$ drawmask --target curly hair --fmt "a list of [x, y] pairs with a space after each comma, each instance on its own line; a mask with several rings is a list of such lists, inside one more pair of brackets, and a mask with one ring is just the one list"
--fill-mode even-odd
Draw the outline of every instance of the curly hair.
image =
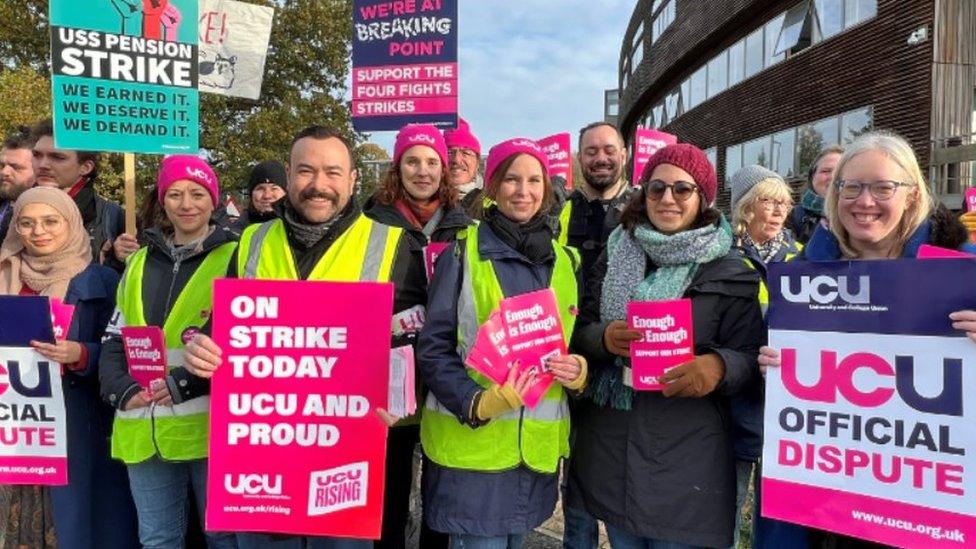
[[[391, 164], [374, 196], [377, 203], [387, 206], [391, 206], [399, 200], [406, 198], [406, 192], [400, 176], [399, 165]], [[439, 183], [437, 195], [442, 206], [449, 209], [457, 205], [460, 199], [457, 189], [449, 183], [447, 167], [445, 166]]]

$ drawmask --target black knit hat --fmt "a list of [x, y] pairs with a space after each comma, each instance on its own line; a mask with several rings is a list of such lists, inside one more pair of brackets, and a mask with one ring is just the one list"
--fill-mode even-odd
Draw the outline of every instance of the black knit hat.
[[281, 163], [274, 161], [266, 161], [258, 164], [253, 167], [250, 173], [247, 186], [247, 192], [251, 193], [259, 184], [270, 183], [277, 185], [283, 189], [287, 190], [287, 176], [285, 168]]

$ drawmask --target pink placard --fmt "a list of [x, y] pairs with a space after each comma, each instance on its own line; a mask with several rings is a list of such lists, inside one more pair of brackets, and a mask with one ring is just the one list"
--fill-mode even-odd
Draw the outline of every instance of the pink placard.
[[506, 329], [497, 309], [488, 318], [480, 328], [476, 336], [475, 342], [464, 363], [487, 377], [497, 384], [502, 385], [506, 381], [512, 359], [506, 338]]
[[966, 212], [976, 211], [976, 187], [966, 189], [965, 195], [964, 193]]
[[432, 279], [436, 261], [440, 254], [449, 247], [450, 243], [442, 242], [430, 242], [424, 249], [424, 257], [428, 283]]
[[141, 326], [139, 327], [122, 327], [121, 332], [122, 339], [130, 374], [144, 389], [151, 393], [152, 381], [165, 378], [168, 366], [164, 332], [159, 326]]
[[55, 298], [50, 298], [50, 303], [52, 318], [52, 323], [55, 339], [61, 341], [67, 338], [75, 309], [75, 305], [70, 305], [63, 303], [61, 299]]
[[393, 292], [393, 284], [271, 281], [217, 279], [214, 284], [213, 338], [222, 350], [223, 364], [212, 378], [207, 530], [263, 532], [303, 535], [378, 539], [381, 531], [387, 427], [374, 412], [388, 401]]
[[633, 167], [632, 184], [636, 186], [640, 184], [640, 177], [648, 161], [657, 151], [666, 146], [676, 144], [678, 141], [676, 136], [656, 130], [637, 128], [635, 135], [634, 144], [632, 148], [633, 162]]
[[550, 373], [547, 362], [550, 357], [567, 354], [567, 349], [555, 294], [551, 288], [541, 290], [503, 299], [500, 305], [501, 318], [506, 328], [506, 339], [511, 351], [511, 361], [519, 364], [519, 374], [527, 370], [534, 370], [536, 374], [536, 381], [523, 399], [526, 406], [533, 408], [538, 404], [554, 381], [554, 376]]
[[972, 254], [926, 244], [922, 244], [919, 248], [917, 256], [920, 259], [953, 258], [971, 258], [976, 257]]
[[568, 133], [560, 133], [537, 140], [537, 143], [547, 155], [549, 162], [550, 172], [550, 176], [555, 177], [557, 176], [562, 178], [564, 182], [564, 189], [573, 189], [572, 176], [573, 176], [571, 146], [571, 135]]
[[627, 317], [629, 329], [641, 332], [643, 340], [630, 343], [631, 362], [634, 390], [659, 391], [666, 387], [660, 378], [669, 369], [694, 358], [694, 342], [691, 300], [686, 298], [676, 300], [652, 302], [632, 302], [627, 304]]

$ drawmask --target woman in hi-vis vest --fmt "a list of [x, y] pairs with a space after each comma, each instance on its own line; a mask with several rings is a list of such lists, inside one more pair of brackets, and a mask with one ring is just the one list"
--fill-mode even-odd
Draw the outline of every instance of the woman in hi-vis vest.
[[9, 485], [0, 487], [0, 548], [130, 549], [138, 546], [135, 525], [135, 512], [124, 467], [109, 457], [108, 437], [111, 429], [112, 410], [99, 399], [97, 376], [101, 340], [114, 307], [118, 273], [93, 262], [88, 233], [84, 227], [81, 213], [72, 198], [58, 188], [36, 187], [24, 192], [14, 204], [10, 228], [0, 248], [0, 295], [46, 296], [74, 307], [70, 322], [63, 334], [55, 333], [56, 343], [32, 342], [33, 347], [47, 360], [61, 364], [61, 380], [67, 424], [68, 484], [64, 486]]
[[460, 233], [456, 242], [439, 257], [429, 290], [428, 317], [418, 343], [418, 365], [429, 392], [422, 415], [421, 439], [427, 460], [424, 493], [426, 521], [433, 530], [450, 534], [452, 549], [519, 548], [525, 535], [552, 515], [557, 497], [559, 460], [569, 455], [569, 421], [566, 390], [579, 391], [586, 381], [586, 363], [580, 356], [562, 355], [549, 359], [546, 365], [556, 379], [535, 408], [523, 406], [523, 400], [536, 380], [535, 369], [514, 363], [503, 386], [496, 384], [463, 363], [479, 328], [504, 298], [551, 287], [556, 296], [566, 342], [571, 336], [578, 297], [577, 252], [557, 244], [544, 214], [553, 199], [546, 155], [529, 139], [513, 139], [492, 147], [487, 161], [485, 193], [494, 203], [485, 209], [482, 222]]
[[[184, 344], [211, 316], [213, 279], [224, 276], [236, 246], [233, 232], [212, 226], [210, 217], [219, 199], [218, 179], [208, 164], [195, 156], [177, 155], [164, 159], [157, 180], [157, 194], [168, 222], [145, 231], [148, 244], [130, 257], [117, 293], [117, 305], [102, 351], [99, 376], [103, 399], [116, 409], [112, 438], [112, 456], [128, 465], [130, 484], [138, 515], [140, 541], [145, 548], [182, 548], [187, 527], [187, 502], [191, 486], [201, 520], [205, 509], [208, 439], [209, 381], [190, 374], [183, 366], [182, 356]], [[168, 371], [164, 378], [151, 381], [149, 387], [141, 386], [130, 373], [121, 337], [128, 327], [156, 326], [163, 330]], [[236, 548], [235, 535], [207, 533], [209, 547]]]

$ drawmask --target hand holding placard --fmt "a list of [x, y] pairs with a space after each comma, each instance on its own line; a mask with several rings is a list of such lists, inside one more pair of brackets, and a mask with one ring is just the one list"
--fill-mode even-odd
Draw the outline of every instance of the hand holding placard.
[[642, 339], [630, 342], [630, 354], [633, 377], [632, 387], [636, 390], [649, 390], [656, 391], [665, 389], [665, 384], [662, 378], [669, 369], [694, 359], [694, 343], [691, 300], [687, 298], [669, 301], [643, 302], [632, 302], [627, 305], [628, 328], [638, 333]]

